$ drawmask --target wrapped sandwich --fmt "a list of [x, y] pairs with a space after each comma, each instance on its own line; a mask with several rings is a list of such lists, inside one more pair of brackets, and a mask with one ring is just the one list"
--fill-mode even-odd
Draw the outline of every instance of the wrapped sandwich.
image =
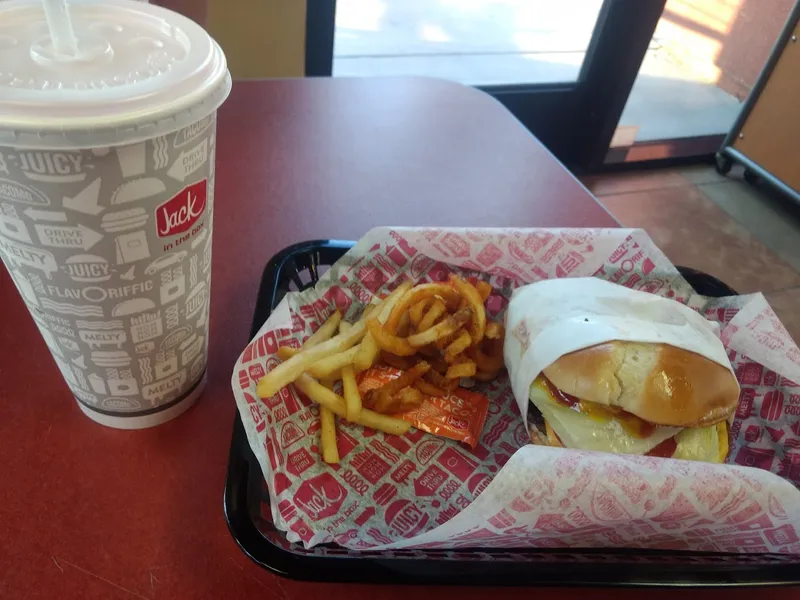
[[725, 461], [729, 446], [728, 424], [738, 405], [739, 387], [714, 325], [693, 310], [675, 301], [591, 278], [542, 281], [520, 289], [512, 299], [508, 315], [508, 331], [505, 356], [517, 399], [523, 414], [527, 414], [533, 443], [573, 449], [653, 456], [720, 463]]
[[531, 385], [530, 400], [542, 415], [545, 432], [543, 438], [548, 445], [587, 450], [646, 455], [712, 462], [724, 462], [729, 448], [727, 420], [736, 409], [739, 392], [738, 384], [731, 371], [695, 353], [664, 344], [612, 341], [567, 354], [545, 368]]

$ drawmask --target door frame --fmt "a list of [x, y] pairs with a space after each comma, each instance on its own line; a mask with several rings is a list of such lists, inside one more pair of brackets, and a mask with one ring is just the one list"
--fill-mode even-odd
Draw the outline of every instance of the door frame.
[[[614, 133], [667, 0], [604, 0], [577, 80], [572, 82], [478, 87], [498, 100], [560, 160], [576, 172], [594, 171], [603, 165]], [[331, 76], [333, 64], [336, 0], [307, 0], [306, 33], [306, 76]]]
[[306, 0], [306, 28], [305, 51], [305, 76], [332, 77], [335, 28], [336, 0]]

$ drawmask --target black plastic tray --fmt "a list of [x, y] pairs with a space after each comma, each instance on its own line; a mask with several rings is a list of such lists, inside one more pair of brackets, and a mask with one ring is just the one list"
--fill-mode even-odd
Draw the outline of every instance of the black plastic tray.
[[[288, 541], [272, 522], [269, 499], [261, 469], [250, 448], [238, 413], [234, 427], [224, 499], [224, 509], [229, 528], [236, 542], [253, 561], [277, 574], [301, 580], [401, 584], [535, 585], [704, 586], [800, 585], [800, 556], [765, 554], [747, 555], [631, 550], [512, 550], [481, 549], [450, 551], [407, 550], [384, 552], [355, 552], [333, 545], [321, 545], [309, 550]], [[287, 291], [304, 289], [316, 283], [321, 274], [354, 244], [346, 241], [309, 241], [288, 247], [270, 260], [263, 273], [251, 331], [252, 338]], [[680, 268], [681, 272], [699, 293], [708, 296], [732, 295], [737, 293], [719, 280], [691, 269]]]

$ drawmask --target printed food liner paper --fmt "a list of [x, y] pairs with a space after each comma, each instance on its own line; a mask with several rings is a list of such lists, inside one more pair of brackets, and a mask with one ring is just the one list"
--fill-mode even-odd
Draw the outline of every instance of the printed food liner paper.
[[[273, 522], [290, 540], [308, 546], [332, 541], [352, 549], [498, 547], [629, 547], [702, 551], [800, 553], [800, 493], [792, 486], [800, 481], [800, 379], [800, 352], [761, 294], [714, 299], [699, 297], [642, 230], [608, 229], [425, 229], [379, 228], [371, 231], [326, 273], [313, 289], [287, 295], [238, 359], [231, 382], [248, 439], [269, 486]], [[731, 430], [733, 442], [727, 465], [584, 452], [531, 445], [507, 376], [475, 388], [490, 396], [490, 412], [479, 444], [475, 449], [413, 429], [400, 438], [338, 421], [340, 465], [328, 466], [319, 457], [318, 409], [290, 385], [264, 401], [256, 396], [257, 379], [280, 363], [275, 354], [280, 345], [299, 346], [337, 307], [352, 321], [375, 295], [384, 295], [402, 281], [445, 281], [451, 272], [483, 277], [496, 288], [486, 305], [489, 319], [502, 319], [513, 290], [526, 283], [552, 278], [592, 276], [684, 302], [720, 326], [720, 334], [741, 387], [740, 401]]]

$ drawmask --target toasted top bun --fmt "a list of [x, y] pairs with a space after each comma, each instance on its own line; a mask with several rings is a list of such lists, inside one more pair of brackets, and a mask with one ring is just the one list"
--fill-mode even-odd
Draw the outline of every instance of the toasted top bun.
[[545, 376], [559, 389], [582, 400], [620, 408], [654, 424], [677, 427], [705, 427], [726, 420], [736, 409], [739, 391], [737, 382], [730, 370], [695, 353], [664, 344], [612, 341], [564, 355], [544, 370]]

